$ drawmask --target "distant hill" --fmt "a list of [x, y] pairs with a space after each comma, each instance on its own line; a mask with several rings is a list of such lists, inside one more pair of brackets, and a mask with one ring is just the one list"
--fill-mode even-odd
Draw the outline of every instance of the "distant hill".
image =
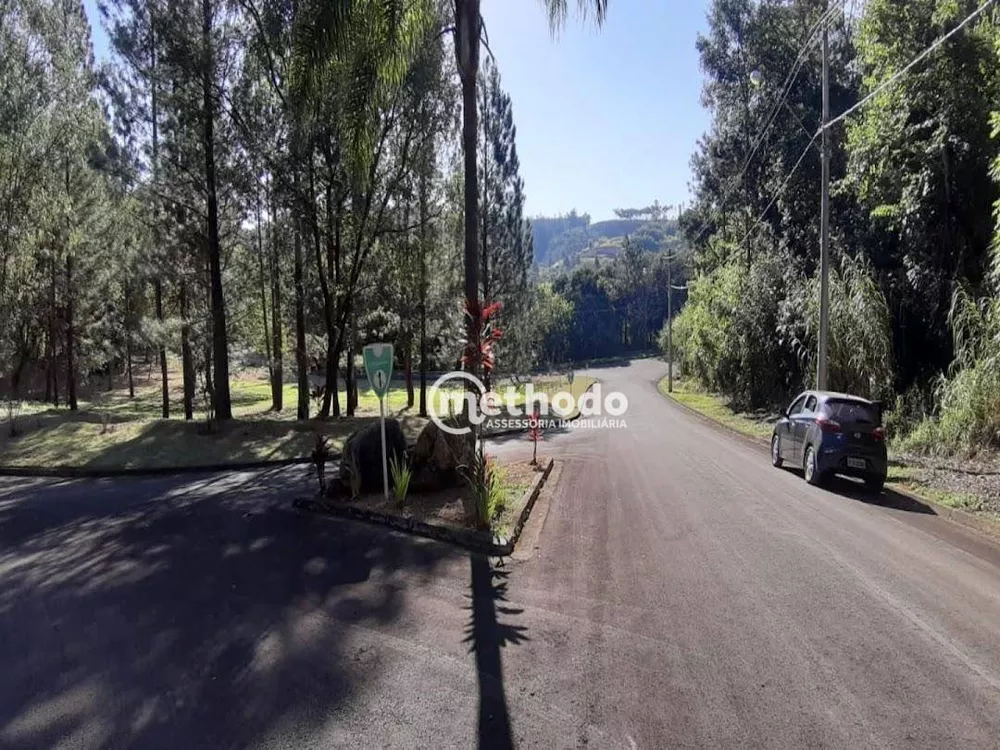
[[592, 262], [595, 257], [610, 260], [618, 254], [625, 236], [629, 236], [646, 250], [655, 251], [672, 242], [676, 231], [676, 221], [655, 222], [641, 219], [621, 218], [592, 223], [589, 214], [578, 214], [573, 211], [563, 217], [539, 217], [532, 219], [535, 259], [535, 263], [541, 267], [565, 266], [570, 267], [576, 265], [583, 259]]

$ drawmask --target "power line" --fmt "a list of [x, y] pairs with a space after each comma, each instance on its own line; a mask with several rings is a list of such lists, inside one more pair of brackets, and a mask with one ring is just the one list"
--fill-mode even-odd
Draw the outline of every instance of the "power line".
[[782, 194], [790, 181], [792, 177], [801, 165], [809, 151], [819, 134], [817, 134], [811, 139], [791, 170], [773, 196], [770, 202], [761, 214], [757, 219], [754, 225], [748, 232], [741, 243], [746, 241], [757, 229], [763, 221], [769, 211], [774, 205]]
[[[906, 74], [935, 50], [992, 6], [998, 0], [986, 0], [986, 2], [950, 31], [938, 39], [919, 54], [909, 63], [886, 81], [881, 84], [866, 97], [832, 120], [824, 127], [820, 128], [810, 141], [787, 176], [753, 226], [743, 238], [740, 244], [744, 242], [757, 230], [769, 211], [775, 204], [802, 163], [816, 139], [820, 137], [824, 130], [842, 121], [866, 104], [872, 99]], [[696, 243], [707, 229], [707, 224], [695, 239]]]
[[[720, 206], [724, 207], [733, 195], [735, 187], [742, 179], [752, 160], [762, 145], [781, 108], [785, 104], [799, 73], [808, 57], [809, 52], [819, 39], [818, 35], [833, 19], [838, 10], [842, 9], [847, 0], [836, 0], [840, 7], [835, 4], [825, 11], [813, 25], [807, 35], [806, 41], [802, 46], [792, 67], [781, 88], [782, 92], [767, 118], [767, 122], [757, 137], [751, 151], [738, 172], [730, 181]], [[696, 244], [710, 227], [707, 223], [690, 244]]]
[[[781, 107], [785, 104], [797, 77], [808, 57], [808, 52], [817, 41], [819, 33], [830, 24], [838, 10], [837, 6], [833, 5], [820, 17], [810, 30], [807, 40], [800, 50], [798, 56], [781, 88], [782, 93], [772, 109], [767, 123], [760, 134], [751, 152], [740, 171], [739, 179], [743, 175], [762, 144]], [[842, 7], [847, 0], [837, 0]]]
[[880, 85], [863, 99], [829, 122], [825, 128], [821, 127], [820, 132], [842, 121], [866, 104], [872, 99], [897, 81], [944, 43], [970, 23], [997, 1], [995, 0], [985, 0], [987, 1], [949, 32], [934, 42], [903, 68]]

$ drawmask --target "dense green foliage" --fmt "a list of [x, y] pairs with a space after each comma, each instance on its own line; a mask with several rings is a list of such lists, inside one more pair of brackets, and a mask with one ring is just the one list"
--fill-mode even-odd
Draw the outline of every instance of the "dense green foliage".
[[[624, 238], [621, 250], [610, 260], [600, 260], [597, 265], [579, 265], [571, 271], [557, 273], [550, 284], [554, 307], [563, 311], [559, 320], [565, 320], [568, 312], [568, 323], [550, 327], [543, 359], [549, 362], [606, 358], [647, 351], [657, 346], [657, 336], [667, 316], [669, 278], [675, 286], [684, 287], [686, 258], [674, 245], [667, 243], [650, 252], [629, 237]], [[684, 291], [674, 291], [671, 301], [675, 315], [683, 303]], [[663, 236], [661, 230], [649, 230], [652, 236]]]
[[[998, 10], [988, 10], [892, 84], [880, 89], [916, 56], [981, 6], [976, 0], [869, 0], [852, 17], [844, 12], [853, 4], [831, 3], [832, 12], [824, 16], [825, 3], [809, 0], [714, 0], [709, 11], [709, 31], [698, 41], [705, 77], [704, 99], [714, 120], [694, 159], [697, 200], [681, 223], [694, 248], [691, 300], [675, 324], [675, 343], [688, 370], [705, 385], [733, 397], [742, 407], [776, 404], [815, 380], [818, 319], [819, 141], [810, 141], [820, 122], [820, 30], [827, 27], [830, 39], [831, 113], [834, 117], [879, 88], [879, 92], [832, 131], [830, 386], [883, 399], [898, 406], [891, 423], [904, 433], [930, 417], [916, 432], [914, 445], [949, 448], [1000, 445], [995, 416], [1000, 410], [996, 373], [995, 283], [989, 271], [998, 184], [990, 169], [1000, 150], [989, 123], [1000, 102], [1000, 68], [997, 64]], [[755, 89], [750, 73], [758, 69], [763, 85]]]
[[[394, 341], [412, 407], [416, 405], [413, 373], [455, 366], [462, 351], [463, 297], [469, 297], [469, 227], [475, 227], [474, 298], [502, 301], [501, 323], [508, 332], [497, 349], [497, 368], [503, 372], [524, 372], [547, 358], [547, 342], [565, 335], [573, 309], [549, 287], [532, 285], [532, 232], [524, 217], [525, 186], [520, 176], [513, 108], [495, 65], [478, 66], [479, 3], [472, 0], [315, 0], [289, 5], [271, 0], [164, 2], [160, 0], [109, 0], [98, 7], [110, 42], [110, 59], [96, 65], [90, 50], [90, 28], [80, 3], [49, 0], [7, 0], [0, 7], [0, 390], [12, 404], [25, 397], [76, 406], [76, 393], [127, 376], [130, 388], [138, 361], [157, 368], [162, 387], [162, 417], [170, 417], [175, 391], [182, 390], [185, 419], [201, 409], [223, 421], [233, 415], [230, 377], [244, 367], [267, 367], [275, 413], [285, 409], [285, 383], [295, 383], [297, 417], [351, 415], [358, 404], [355, 370], [360, 348], [369, 341]], [[470, 103], [480, 126], [463, 142], [456, 124]], [[589, 0], [578, 7], [602, 21], [607, 2]], [[554, 29], [565, 19], [567, 3], [549, 0]], [[460, 61], [457, 72], [447, 33], [452, 32]], [[179, 360], [179, 376], [167, 366]]]

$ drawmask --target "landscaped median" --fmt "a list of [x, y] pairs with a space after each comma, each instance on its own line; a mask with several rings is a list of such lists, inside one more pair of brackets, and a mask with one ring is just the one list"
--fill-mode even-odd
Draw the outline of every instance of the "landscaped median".
[[[890, 442], [890, 467], [886, 487], [918, 500], [931, 503], [944, 510], [945, 515], [961, 514], [970, 518], [973, 527], [1000, 533], [1000, 496], [996, 486], [999, 482], [976, 481], [976, 478], [995, 478], [995, 473], [988, 470], [964, 468], [919, 457], [898, 455]], [[780, 415], [766, 410], [751, 413], [734, 411], [725, 397], [704, 391], [688, 380], [674, 379], [672, 394], [668, 392], [667, 378], [659, 382], [659, 389], [662, 394], [703, 417], [721, 425], [765, 447], [769, 445], [773, 427]]]
[[419, 536], [455, 544], [474, 551], [497, 556], [511, 555], [544, 483], [552, 471], [555, 462], [550, 458], [535, 465], [525, 462], [497, 465], [502, 477], [504, 501], [498, 508], [488, 530], [477, 529], [469, 521], [464, 509], [469, 501], [470, 487], [462, 486], [432, 492], [409, 495], [401, 502], [375, 494], [339, 501], [321, 501], [316, 497], [296, 498], [292, 505], [299, 510], [314, 515], [335, 517], [381, 525]]

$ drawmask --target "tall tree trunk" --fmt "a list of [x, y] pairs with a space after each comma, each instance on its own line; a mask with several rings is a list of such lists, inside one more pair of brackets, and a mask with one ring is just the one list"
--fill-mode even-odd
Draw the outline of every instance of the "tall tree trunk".
[[[465, 239], [464, 243], [465, 289], [467, 313], [467, 340], [472, 341], [477, 338], [480, 325], [479, 282], [478, 203], [477, 147], [477, 84], [481, 23], [480, 0], [456, 0], [455, 42], [457, 63], [462, 85], [463, 109], [463, 122]], [[474, 364], [468, 368], [475, 375], [478, 371], [478, 367]]]
[[[51, 400], [55, 407], [59, 407], [58, 366], [56, 355], [57, 327], [57, 312], [56, 307], [57, 291], [57, 270], [55, 256], [51, 260], [50, 312], [48, 344], [49, 348], [47, 383], [46, 394], [46, 401]], [[51, 384], [51, 391], [48, 389]]]
[[[151, 124], [152, 174], [154, 185], [158, 180], [158, 108], [157, 85], [156, 24], [151, 14], [150, 21], [150, 97], [151, 109], [150, 114]], [[155, 313], [158, 321], [161, 340], [158, 345], [158, 352], [161, 374], [161, 414], [164, 419], [169, 418], [170, 410], [166, 348], [162, 340], [164, 319], [162, 298], [163, 294], [162, 282], [159, 273], [154, 280]], [[157, 233], [154, 225], [153, 240], [157, 246]], [[159, 253], [159, 247], [155, 246], [153, 250], [154, 254]], [[152, 5], [149, 10], [152, 14]]]
[[[333, 284], [340, 283], [340, 261], [342, 249], [344, 199], [338, 194], [336, 204], [336, 213], [334, 223], [334, 253], [331, 265], [333, 272]], [[334, 354], [334, 362], [332, 386], [332, 412], [335, 417], [341, 416], [341, 408], [339, 394], [339, 366], [344, 347], [344, 333], [341, 326], [337, 333], [337, 341]]]
[[[298, 391], [297, 402], [297, 419], [306, 421], [309, 417], [309, 401], [310, 395], [306, 349], [303, 276], [303, 261], [301, 229], [301, 218], [296, 216], [294, 234], [294, 277], [295, 299], [296, 345], [297, 387]], [[296, 175], [296, 195], [298, 195]]]
[[332, 394], [330, 391], [333, 378], [330, 371], [331, 366], [335, 366], [334, 354], [335, 344], [335, 332], [333, 302], [327, 270], [324, 266], [323, 252], [318, 214], [316, 207], [317, 199], [315, 180], [315, 168], [313, 156], [311, 153], [308, 162], [309, 216], [313, 247], [323, 303], [324, 323], [327, 347], [325, 362], [325, 372], [324, 391], [318, 418], [323, 419], [329, 418]]
[[212, 338], [215, 390], [214, 402], [216, 418], [221, 421], [232, 420], [232, 409], [229, 382], [229, 371], [225, 305], [223, 294], [215, 159], [214, 142], [214, 104], [213, 100], [214, 70], [212, 43], [212, 11], [211, 0], [202, 0], [202, 38], [204, 59], [202, 75], [203, 95], [203, 145], [205, 157], [205, 183], [207, 199], [208, 245], [210, 272], [212, 322], [213, 334]]
[[187, 282], [182, 282], [180, 288], [180, 308], [182, 320], [181, 333], [182, 366], [183, 388], [183, 408], [185, 420], [191, 421], [193, 417], [196, 386], [196, 376], [191, 344], [189, 313], [189, 304], [187, 296]]
[[161, 395], [162, 407], [161, 412], [162, 416], [165, 420], [170, 416], [168, 371], [166, 349], [162, 340], [163, 334], [163, 292], [162, 283], [158, 277], [154, 282], [154, 297], [156, 317], [160, 325], [158, 349], [158, 353], [161, 375]]
[[272, 392], [272, 404], [275, 412], [281, 412], [283, 408], [283, 347], [280, 262], [277, 238], [276, 211], [272, 193], [271, 200], [271, 277], [272, 287], [271, 298], [272, 346], [274, 365], [271, 384]]
[[490, 117], [490, 104], [486, 99], [485, 89], [482, 111], [483, 141], [482, 165], [481, 163], [483, 181], [481, 202], [478, 207], [482, 223], [480, 240], [481, 244], [480, 277], [483, 303], [488, 304], [492, 301], [490, 295], [489, 236], [489, 213], [490, 209], [489, 200], [489, 156], [488, 149], [491, 140]]
[[333, 361], [332, 396], [332, 415], [335, 417], [341, 417], [341, 405], [339, 395], [339, 373], [340, 363], [344, 353], [344, 348], [343, 333], [337, 337], [336, 347], [333, 353]]
[[45, 384], [44, 401], [47, 403], [52, 401], [52, 366], [51, 357], [48, 353], [49, 351], [48, 334], [46, 337], [46, 353], [47, 351], [46, 360]]
[[346, 409], [348, 417], [354, 417], [357, 405], [357, 382], [354, 364], [354, 360], [356, 351], [356, 321], [353, 308], [349, 314], [350, 321], [349, 326], [345, 384], [347, 393], [346, 398]]
[[68, 404], [71, 411], [76, 411], [78, 407], [77, 400], [74, 343], [75, 343], [74, 316], [72, 254], [67, 252], [65, 271], [66, 269], [66, 348], [67, 370], [67, 394]]
[[265, 272], [262, 219], [260, 190], [258, 184], [256, 207], [257, 236], [259, 274], [259, 281], [262, 310], [263, 332], [268, 371], [269, 382], [272, 386], [272, 410], [276, 410], [273, 400], [274, 364], [272, 355], [271, 336], [268, 317], [267, 282]]
[[[484, 132], [483, 175], [483, 189], [482, 202], [479, 208], [482, 219], [482, 232], [481, 243], [482, 247], [481, 262], [481, 274], [482, 300], [484, 305], [488, 305], [492, 301], [490, 286], [489, 243], [488, 221], [490, 208], [488, 198], [488, 155], [486, 147], [489, 139], [488, 103], [484, 102]], [[491, 373], [484, 368], [481, 377], [487, 391], [492, 390]]]
[[407, 396], [407, 408], [412, 409], [415, 402], [412, 367], [412, 345], [408, 339], [404, 348], [404, 373]]
[[208, 405], [210, 412], [217, 417], [217, 408], [215, 382], [216, 378], [213, 377], [213, 348], [211, 342], [206, 341], [203, 356], [204, 360], [205, 382], [205, 395], [208, 400]]
[[427, 332], [426, 328], [427, 316], [427, 225], [428, 221], [427, 198], [426, 156], [425, 163], [420, 175], [419, 192], [420, 229], [419, 244], [419, 281], [420, 287], [419, 291], [420, 361], [420, 383], [419, 414], [423, 417], [427, 417]]
[[[327, 174], [326, 195], [326, 249], [327, 289], [336, 289], [339, 278], [338, 268], [340, 249], [340, 218], [341, 206], [335, 194], [335, 182], [334, 161], [328, 147], [326, 151]], [[324, 416], [328, 416], [332, 410], [333, 416], [339, 416], [340, 411], [337, 374], [342, 346], [342, 333], [335, 324], [338, 310], [336, 302], [333, 297], [330, 302], [329, 318], [327, 324], [327, 353], [323, 410]]]
[[126, 340], [126, 364], [128, 384], [129, 394], [129, 399], [134, 399], [135, 395], [133, 372], [133, 362], [131, 337], [129, 336]]
[[[67, 240], [65, 270], [66, 276], [66, 345], [67, 367], [67, 394], [68, 404], [71, 411], [76, 411], [78, 407], [77, 401], [74, 341], [75, 337], [74, 322], [74, 297], [72, 257], [72, 251], [68, 245], [69, 239], [69, 226], [67, 226]], [[70, 167], [68, 157], [64, 163], [64, 174], [66, 194], [68, 199], [72, 200], [70, 181]]]

